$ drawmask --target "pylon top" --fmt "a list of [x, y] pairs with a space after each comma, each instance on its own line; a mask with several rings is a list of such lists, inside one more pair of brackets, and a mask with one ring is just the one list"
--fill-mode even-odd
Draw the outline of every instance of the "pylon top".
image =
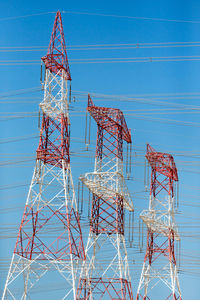
[[147, 151], [146, 155], [145, 155], [148, 161], [152, 168], [153, 169], [162, 174], [170, 178], [175, 181], [178, 181], [178, 174], [176, 166], [174, 160], [173, 156], [170, 154], [160, 152], [156, 152], [148, 143], [147, 146]]
[[88, 95], [88, 102], [87, 111], [89, 111], [91, 115], [95, 120], [99, 126], [108, 131], [110, 127], [114, 126], [118, 126], [122, 128], [122, 139], [126, 141], [127, 143], [131, 143], [131, 135], [130, 131], [127, 126], [124, 116], [121, 110], [113, 108], [107, 108], [103, 107], [95, 106], [89, 94]]
[[61, 15], [60, 11], [57, 11], [55, 19], [53, 29], [50, 42], [49, 45], [48, 51], [46, 56], [42, 57], [42, 59], [47, 69], [56, 74], [57, 74], [59, 70], [63, 69], [66, 71], [68, 80], [71, 80], [70, 68], [69, 67], [66, 48], [63, 28]]

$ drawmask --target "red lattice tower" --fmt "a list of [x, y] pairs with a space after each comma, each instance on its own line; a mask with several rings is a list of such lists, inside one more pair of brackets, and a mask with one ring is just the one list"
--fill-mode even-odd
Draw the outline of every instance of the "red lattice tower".
[[[82, 272], [77, 292], [77, 299], [133, 299], [129, 271], [127, 254], [124, 235], [124, 220], [125, 208], [133, 212], [133, 204], [123, 176], [123, 140], [131, 144], [131, 135], [128, 129], [122, 112], [118, 109], [99, 107], [94, 105], [89, 94], [88, 99], [88, 105], [87, 109], [98, 125], [95, 163], [94, 172], [86, 174], [80, 177], [81, 181], [87, 186], [92, 193], [92, 203], [90, 225], [90, 232], [86, 248], [87, 260], [83, 265]], [[112, 251], [112, 257], [109, 259], [106, 251]]]
[[32, 298], [31, 289], [42, 276], [52, 270], [57, 270], [64, 282], [65, 289], [62, 299], [75, 299], [76, 288], [77, 272], [85, 257], [79, 215], [77, 209], [75, 194], [70, 165], [70, 156], [69, 152], [70, 142], [70, 126], [68, 104], [68, 81], [71, 80], [70, 72], [68, 63], [61, 16], [58, 10], [55, 20], [48, 52], [46, 56], [42, 58], [45, 66], [44, 98], [40, 105], [43, 113], [40, 135], [40, 139], [37, 154], [36, 165], [31, 183], [21, 224], [3, 295], [3, 299], [21, 299]]
[[140, 216], [147, 227], [147, 247], [143, 267], [136, 298], [137, 300], [141, 299], [145, 300], [150, 299], [154, 299], [157, 285], [162, 284], [162, 295], [159, 299], [167, 300], [171, 299], [176, 300], [182, 300], [178, 277], [175, 250], [175, 243], [180, 240], [180, 239], [174, 217], [175, 195], [175, 184], [178, 180], [178, 175], [175, 163], [172, 155], [155, 151], [150, 145], [147, 145], [147, 150], [146, 157], [151, 167], [151, 181], [150, 192], [149, 209], [142, 212]]

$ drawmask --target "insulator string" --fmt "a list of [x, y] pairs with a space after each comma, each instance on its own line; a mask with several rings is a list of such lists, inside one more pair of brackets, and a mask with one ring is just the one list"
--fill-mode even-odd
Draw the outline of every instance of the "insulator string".
[[46, 80], [46, 66], [45, 64], [45, 68], [44, 72], [45, 70], [44, 75], [44, 83]]
[[88, 150], [87, 139], [87, 122], [88, 124], [87, 117], [88, 119], [87, 114], [87, 109], [86, 111], [86, 115], [85, 128], [85, 140], [86, 150]]
[[128, 238], [129, 244], [131, 244], [131, 214], [129, 211], [129, 220], [128, 229], [129, 227]]
[[88, 145], [90, 145], [90, 141], [91, 127], [91, 115], [89, 115], [89, 128], [88, 132], [89, 130], [88, 135]]
[[71, 103], [71, 98], [72, 92], [71, 87], [71, 83], [70, 81], [70, 85], [69, 98], [69, 103]]
[[43, 67], [43, 64], [41, 60], [41, 64], [40, 77], [40, 83], [42, 84], [43, 83], [42, 80], [42, 76], [43, 74], [42, 73], [43, 69], [42, 71]]
[[140, 244], [141, 234], [140, 230], [141, 232], [140, 228], [141, 222], [139, 218], [139, 233], [138, 246], [141, 253], [141, 245]]
[[129, 177], [131, 177], [132, 167], [132, 143], [130, 143], [130, 144], [129, 148], [130, 146], [129, 157]]
[[132, 213], [132, 243], [134, 239], [134, 210]]
[[143, 236], [144, 224], [142, 220], [142, 238], [141, 249], [143, 249]]
[[179, 181], [177, 181], [177, 191], [176, 189], [177, 195], [177, 209], [179, 209]]
[[181, 240], [179, 240], [179, 257], [178, 268], [180, 271], [181, 263]]
[[89, 189], [89, 195], [88, 199], [89, 197], [88, 206], [88, 220], [90, 220], [90, 207], [91, 197], [91, 193]]
[[80, 214], [84, 213], [83, 212], [83, 205], [84, 191], [84, 185], [82, 181], [82, 192], [81, 201], [81, 205]]
[[78, 197], [77, 201], [78, 203], [77, 204], [79, 214], [80, 212], [80, 181], [78, 181]]
[[39, 107], [38, 118], [38, 128], [40, 131], [40, 109]]
[[145, 191], [147, 191], [146, 178], [147, 175], [145, 174], [147, 173], [146, 170], [147, 166], [146, 165], [146, 159], [145, 157], [144, 164], [144, 183]]
[[134, 212], [129, 212], [129, 224], [128, 229], [129, 227], [129, 232], [128, 237], [129, 235], [128, 239], [130, 248], [134, 247], [133, 246], [133, 240], [134, 232], [133, 234], [134, 226]]
[[175, 210], [177, 210], [177, 196], [176, 198], [177, 194], [176, 187], [176, 182], [173, 182], [173, 196], [172, 194], [173, 203], [172, 204]]
[[128, 158], [129, 158], [128, 154], [129, 150], [128, 144], [127, 142], [127, 146], [126, 157], [126, 174], [129, 179], [128, 170]]

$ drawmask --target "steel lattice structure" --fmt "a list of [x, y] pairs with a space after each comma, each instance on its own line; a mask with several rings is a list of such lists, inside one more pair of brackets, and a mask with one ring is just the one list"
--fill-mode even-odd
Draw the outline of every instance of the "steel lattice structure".
[[140, 280], [137, 293], [137, 300], [141, 299], [146, 300], [155, 298], [155, 294], [152, 296], [153, 289], [162, 282], [162, 299], [169, 300], [169, 299], [178, 300], [182, 300], [178, 277], [175, 250], [175, 242], [180, 239], [174, 216], [175, 212], [174, 208], [175, 204], [175, 184], [178, 180], [178, 175], [175, 163], [172, 155], [155, 151], [150, 145], [147, 145], [147, 150], [146, 157], [151, 167], [151, 181], [150, 192], [149, 209], [142, 212], [140, 216], [147, 227], [147, 248]]
[[37, 153], [36, 166], [33, 175], [20, 227], [18, 236], [4, 290], [3, 299], [30, 299], [31, 289], [46, 273], [52, 270], [57, 270], [65, 282], [65, 289], [62, 299], [75, 299], [77, 274], [78, 267], [82, 265], [85, 255], [80, 224], [79, 215], [77, 209], [76, 200], [70, 165], [70, 156], [69, 152], [70, 142], [70, 123], [68, 111], [68, 83], [71, 79], [66, 50], [61, 15], [58, 10], [55, 20], [50, 43], [47, 55], [41, 59], [45, 65], [44, 98], [40, 105], [43, 113], [40, 135], [40, 139]]
[[[77, 292], [77, 299], [133, 299], [128, 263], [124, 234], [124, 210], [128, 208], [129, 212], [134, 210], [131, 198], [124, 180], [123, 173], [123, 140], [131, 144], [131, 135], [128, 129], [122, 112], [118, 109], [99, 107], [94, 105], [90, 95], [88, 95], [88, 105], [87, 110], [97, 123], [98, 128], [94, 172], [85, 174], [79, 178], [89, 189], [92, 193], [92, 202], [90, 222], [90, 231], [86, 248], [87, 259], [83, 264], [82, 272]], [[113, 260], [106, 259], [105, 253], [108, 248], [113, 254]]]

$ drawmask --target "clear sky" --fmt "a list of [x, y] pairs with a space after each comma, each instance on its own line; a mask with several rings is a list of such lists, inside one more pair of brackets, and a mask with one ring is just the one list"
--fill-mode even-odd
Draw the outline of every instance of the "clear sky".
[[[71, 142], [73, 176], [76, 184], [79, 175], [92, 170], [95, 147], [96, 124], [92, 122], [92, 141], [89, 152], [85, 151], [85, 111], [87, 103], [87, 93], [90, 92], [96, 105], [120, 108], [124, 112], [128, 126], [132, 131], [134, 153], [132, 171], [133, 179], [128, 182], [136, 210], [134, 248], [128, 248], [134, 295], [137, 289], [144, 256], [145, 246], [140, 254], [138, 250], [138, 214], [148, 206], [148, 192], [144, 192], [144, 159], [146, 142], [150, 143], [156, 150], [173, 154], [177, 165], [179, 176], [179, 195], [180, 205], [177, 217], [181, 239], [180, 281], [183, 299], [199, 299], [198, 284], [200, 280], [200, 206], [199, 202], [200, 178], [199, 104], [200, 96], [199, 78], [200, 56], [200, 1], [194, 1], [90, 1], [59, 1], [59, 5], [53, 1], [17, 1], [11, 0], [0, 2], [0, 69], [1, 88], [0, 97], [0, 214], [0, 244], [0, 285], [1, 291], [5, 281], [21, 218], [35, 162], [35, 152], [38, 142], [38, 106], [43, 97], [40, 87], [40, 58], [46, 54], [56, 10], [65, 11], [62, 15], [72, 79], [72, 95], [76, 100], [71, 106], [72, 137]], [[83, 219], [85, 239], [88, 233], [87, 219]], [[157, 299], [161, 299], [161, 289], [158, 289]], [[85, 195], [85, 207], [87, 207], [87, 199]], [[41, 299], [35, 291], [37, 299]], [[146, 243], [144, 230], [144, 245]]]

